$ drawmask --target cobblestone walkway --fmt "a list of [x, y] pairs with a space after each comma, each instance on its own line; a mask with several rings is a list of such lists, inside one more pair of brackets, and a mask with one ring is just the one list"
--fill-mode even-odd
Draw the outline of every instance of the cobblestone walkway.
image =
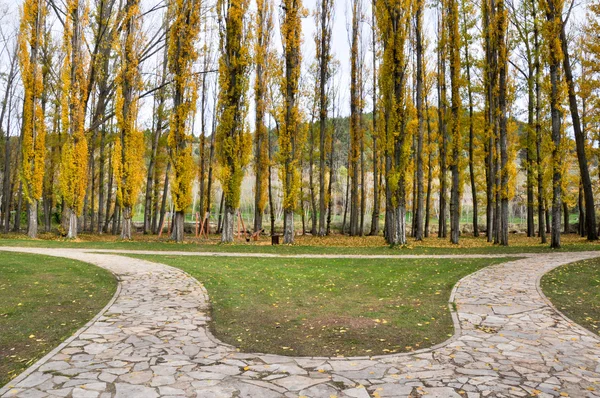
[[600, 339], [565, 319], [552, 308], [538, 290], [538, 279], [551, 269], [562, 264], [598, 256], [600, 253], [562, 253], [527, 255], [523, 258], [483, 269], [463, 279], [454, 290], [456, 336], [441, 345], [414, 353], [345, 359], [294, 357], [241, 353], [213, 338], [207, 328], [209, 299], [203, 287], [194, 279], [183, 272], [168, 266], [106, 253], [69, 249], [2, 249], [66, 257], [88, 262], [110, 270], [120, 278], [120, 290], [104, 312], [73, 337], [45, 357], [0, 391], [1, 397], [96, 397], [143, 398], [184, 396], [193, 397], [370, 397], [519, 397], [540, 396], [600, 397]]

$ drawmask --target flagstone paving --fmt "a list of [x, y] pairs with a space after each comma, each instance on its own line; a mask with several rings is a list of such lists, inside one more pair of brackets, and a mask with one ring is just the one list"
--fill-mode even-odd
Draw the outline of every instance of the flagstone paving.
[[[120, 290], [105, 311], [75, 335], [6, 386], [0, 392], [0, 397], [90, 397], [94, 398], [213, 397], [422, 397], [553, 397], [557, 396], [600, 397], [600, 339], [558, 314], [538, 290], [539, 278], [554, 267], [571, 262], [594, 257], [600, 254], [583, 252], [522, 255], [520, 259], [488, 267], [464, 278], [455, 288], [451, 299], [455, 304], [455, 336], [441, 345], [412, 353], [358, 358], [291, 357], [237, 352], [234, 347], [219, 342], [208, 331], [209, 298], [204, 288], [194, 279], [182, 271], [165, 265], [120, 256], [101, 250], [17, 248], [0, 248], [6, 250], [52, 255], [85, 261], [112, 271], [120, 279]], [[192, 255], [214, 255], [209, 253], [196, 253]]]

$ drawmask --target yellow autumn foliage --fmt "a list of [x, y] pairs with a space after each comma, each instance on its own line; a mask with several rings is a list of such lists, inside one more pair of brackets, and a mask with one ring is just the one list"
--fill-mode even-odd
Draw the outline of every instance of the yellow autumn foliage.
[[21, 177], [23, 184], [23, 192], [25, 200], [30, 203], [39, 200], [42, 195], [45, 165], [46, 144], [45, 146], [46, 131], [42, 106], [42, 98], [44, 89], [42, 71], [43, 64], [41, 53], [44, 42], [44, 22], [47, 11], [42, 0], [25, 0], [21, 10], [21, 17], [18, 41], [18, 56], [24, 90], [22, 136], [22, 147]]

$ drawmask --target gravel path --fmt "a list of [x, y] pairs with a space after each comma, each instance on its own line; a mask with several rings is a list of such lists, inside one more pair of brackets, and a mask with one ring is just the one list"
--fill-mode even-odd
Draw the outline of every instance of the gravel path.
[[[360, 358], [314, 358], [241, 353], [215, 339], [207, 329], [209, 300], [206, 290], [192, 277], [180, 270], [164, 265], [125, 257], [99, 250], [16, 248], [4, 247], [0, 250], [34, 253], [78, 259], [107, 269], [119, 277], [120, 286], [115, 297], [100, 314], [71, 338], [0, 390], [0, 397], [97, 397], [142, 398], [186, 396], [191, 397], [411, 397], [518, 397], [540, 396], [600, 397], [600, 339], [566, 319], [555, 310], [539, 290], [539, 278], [554, 267], [574, 261], [600, 256], [598, 252], [535, 254], [522, 255], [520, 259], [488, 267], [464, 278], [455, 287], [451, 299], [456, 305], [454, 337], [441, 345], [412, 353]], [[233, 253], [180, 253], [184, 255], [237, 255]]]

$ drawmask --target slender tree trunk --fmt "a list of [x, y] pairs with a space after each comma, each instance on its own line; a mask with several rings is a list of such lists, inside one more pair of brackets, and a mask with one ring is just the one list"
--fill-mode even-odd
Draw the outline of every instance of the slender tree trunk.
[[535, 80], [535, 126], [536, 148], [536, 166], [537, 188], [538, 214], [538, 233], [542, 244], [547, 243], [546, 234], [546, 217], [544, 204], [543, 185], [543, 175], [541, 150], [542, 144], [541, 113], [541, 75], [540, 52], [539, 36], [537, 20], [537, 13], [535, 8], [536, 0], [531, 0], [532, 8], [532, 16], [534, 31], [534, 48], [535, 54], [534, 58]]
[[351, 43], [351, 51], [350, 55], [351, 67], [350, 98], [350, 139], [348, 155], [348, 169], [350, 184], [350, 197], [349, 236], [358, 236], [359, 218], [359, 177], [358, 173], [359, 151], [359, 143], [361, 134], [361, 127], [359, 110], [360, 106], [360, 80], [359, 76], [360, 72], [359, 51], [359, 33], [360, 9], [358, 0], [353, 0], [351, 5], [352, 9]]
[[160, 219], [158, 224], [159, 228], [163, 229], [165, 217], [167, 209], [167, 198], [169, 190], [169, 178], [171, 166], [171, 162], [169, 161], [166, 168], [165, 173], [164, 183], [163, 190], [161, 205], [160, 214]]
[[579, 185], [578, 198], [578, 209], [579, 213], [578, 226], [578, 232], [581, 237], [585, 237], [586, 236], [585, 227], [585, 213], [584, 208], [583, 191], [581, 181]]
[[10, 180], [10, 142], [9, 131], [7, 130], [5, 134], [5, 148], [4, 171], [3, 181], [4, 217], [4, 232], [8, 234], [10, 227], [10, 216], [11, 200], [12, 196]]
[[[103, 229], [105, 233], [108, 233], [109, 221], [108, 214], [110, 210], [112, 191], [114, 178], [113, 174], [112, 161], [112, 144], [109, 148], [109, 153], [108, 166], [109, 164], [108, 173], [108, 183], [106, 203], [106, 214], [107, 214]], [[116, 213], [116, 206], [113, 212], [113, 224], [114, 222], [114, 216]]]
[[223, 223], [222, 225], [223, 215], [224, 197], [225, 197], [224, 193], [222, 193], [220, 202], [218, 219], [217, 234], [221, 234], [222, 233]]
[[431, 148], [432, 143], [431, 136], [431, 125], [430, 121], [427, 95], [425, 95], [425, 110], [427, 118], [427, 129], [428, 155], [428, 163], [427, 186], [425, 204], [425, 218], [424, 237], [429, 237], [430, 231], [430, 226], [431, 196], [433, 173], [432, 151]]
[[[560, 240], [562, 196], [562, 155], [560, 151], [561, 137], [561, 116], [559, 93], [559, 86], [560, 82], [559, 73], [559, 61], [556, 60], [557, 56], [554, 56], [555, 60], [550, 62], [550, 69], [551, 91], [550, 101], [552, 126], [552, 140], [553, 144], [552, 153], [552, 168], [553, 172], [552, 183], [552, 215], [551, 248], [560, 248], [561, 244]], [[547, 11], [549, 21], [553, 21], [555, 16]]]
[[451, 173], [452, 181], [450, 206], [451, 222], [451, 242], [458, 245], [460, 233], [460, 218], [461, 214], [460, 203], [460, 157], [462, 146], [460, 130], [461, 103], [460, 92], [460, 55], [459, 50], [460, 42], [460, 38], [458, 26], [458, 6], [455, 0], [448, 0], [449, 42], [450, 40], [449, 54], [451, 82], [452, 134], [452, 156]]
[[345, 235], [345, 231], [347, 216], [349, 204], [350, 182], [350, 175], [349, 173], [347, 174], [346, 187], [344, 206], [343, 221], [341, 229], [341, 233]]
[[423, 236], [423, 212], [424, 208], [423, 165], [423, 145], [424, 125], [423, 86], [424, 82], [423, 59], [423, 49], [422, 28], [423, 18], [422, 14], [423, 8], [423, 0], [417, 0], [416, 21], [416, 60], [417, 64], [416, 69], [416, 103], [418, 124], [417, 131], [416, 163], [416, 181], [417, 189], [416, 210], [414, 215], [416, 228], [414, 234], [416, 241], [422, 240]]
[[508, 58], [508, 51], [506, 42], [505, 11], [504, 0], [498, 0], [498, 9], [499, 19], [498, 23], [499, 71], [499, 94], [498, 98], [500, 115], [499, 116], [499, 135], [500, 157], [500, 232], [499, 243], [504, 246], [508, 246], [508, 224], [509, 218], [508, 209], [509, 195], [508, 190], [509, 176], [507, 168], [508, 166], [508, 159], [507, 118], [507, 80]]
[[570, 233], [569, 216], [569, 212], [568, 203], [564, 200], [562, 204], [563, 206], [563, 222], [564, 234], [568, 234]]
[[[444, 38], [438, 53], [438, 123], [440, 147], [439, 158], [440, 167], [439, 176], [440, 182], [439, 205], [438, 237], [442, 238], [446, 238], [447, 234], [446, 211], [446, 206], [447, 182], [446, 178], [447, 170], [447, 162], [446, 158], [447, 148], [446, 101], [446, 93], [445, 58], [444, 44], [445, 40]], [[441, 21], [441, 35], [445, 38], [445, 21]]]
[[270, 226], [270, 234], [272, 237], [275, 233], [275, 215], [274, 202], [272, 182], [272, 157], [271, 132], [268, 132], [268, 169], [267, 167], [268, 175], [268, 196], [269, 204]]
[[[311, 139], [311, 145], [309, 149], [309, 189], [310, 193], [311, 215], [311, 235], [316, 236], [318, 232], [317, 227], [317, 207], [315, 190], [314, 177], [314, 150], [311, 149], [315, 147], [315, 140], [314, 123], [311, 123], [310, 131]], [[304, 228], [303, 233], [304, 235]]]
[[[474, 161], [474, 124], [473, 115], [474, 111], [473, 92], [471, 78], [471, 61], [468, 43], [464, 45], [465, 51], [466, 82], [467, 86], [469, 112], [468, 116], [469, 130], [469, 137], [468, 156], [470, 183], [472, 196], [473, 206], [472, 225], [473, 223], [473, 233], [474, 237], [479, 237], [478, 214], [477, 187], [475, 182]], [[466, 14], [463, 13], [463, 17], [465, 21], [463, 25], [466, 30]], [[463, 32], [464, 36], [466, 37], [466, 32]]]
[[562, 46], [563, 58], [563, 67], [568, 90], [569, 107], [572, 119], [572, 123], [576, 144], [576, 150], [580, 174], [585, 198], [586, 214], [587, 240], [592, 241], [598, 239], [598, 234], [596, 230], [596, 224], [595, 205], [593, 193], [593, 188], [589, 171], [587, 157], [585, 148], [587, 139], [581, 127], [581, 123], [579, 113], [569, 53], [568, 41], [566, 35], [564, 23], [561, 19], [560, 41]]
[[[99, 190], [98, 201], [98, 209], [97, 232], [102, 233], [104, 222], [104, 200], [105, 190], [104, 183], [105, 163], [106, 159], [105, 158], [106, 134], [106, 128], [103, 127], [101, 133], [101, 139], [99, 161], [99, 181], [98, 186]], [[108, 209], [105, 210], [108, 212]]]
[[14, 232], [19, 233], [21, 228], [22, 206], [23, 201], [22, 186], [22, 182], [19, 182], [18, 194], [17, 203], [17, 207], [16, 212], [13, 229]]
[[333, 185], [335, 181], [336, 173], [335, 165], [334, 160], [335, 136], [336, 130], [336, 122], [334, 118], [332, 131], [331, 144], [329, 155], [329, 160], [330, 176], [328, 186], [328, 197], [329, 199], [327, 208], [328, 210], [326, 226], [326, 235], [330, 235], [331, 231], [331, 223], [335, 204], [333, 198]]

